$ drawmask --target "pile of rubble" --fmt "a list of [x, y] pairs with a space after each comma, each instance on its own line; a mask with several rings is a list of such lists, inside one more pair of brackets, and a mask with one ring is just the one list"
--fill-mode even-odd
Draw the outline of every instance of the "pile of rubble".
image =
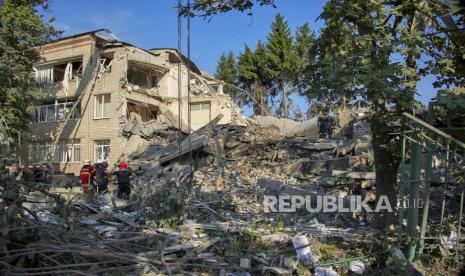
[[[108, 195], [88, 199], [68, 192], [67, 198], [33, 187], [34, 193], [22, 194], [22, 189], [12, 189], [19, 201], [2, 198], [3, 208], [16, 210], [1, 215], [8, 229], [2, 228], [0, 266], [7, 273], [42, 275], [60, 272], [66, 274], [94, 274], [125, 271], [135, 274], [246, 275], [336, 275], [350, 272], [357, 274], [378, 269], [378, 261], [387, 259], [389, 254], [379, 233], [364, 224], [370, 217], [347, 214], [307, 213], [264, 213], [263, 199], [267, 195], [309, 195], [335, 194], [344, 197], [351, 193], [374, 197], [373, 159], [369, 149], [359, 155], [352, 155], [362, 140], [334, 141], [307, 137], [287, 136], [275, 130], [256, 126], [217, 125], [222, 117], [217, 117], [209, 124], [189, 135], [180, 132], [169, 125], [157, 122], [140, 123], [131, 121], [122, 128], [128, 140], [125, 152], [131, 167], [139, 175], [134, 182], [134, 192], [129, 202], [115, 202], [112, 186]], [[24, 182], [18, 182], [15, 187], [31, 186]], [[5, 183], [3, 190], [12, 188]]]
[[[169, 126], [162, 124], [152, 124], [148, 125], [128, 123], [123, 130], [130, 135], [128, 142], [130, 165], [139, 175], [136, 185], [143, 191], [162, 182], [166, 178], [172, 178], [176, 171], [187, 166], [194, 168], [191, 196], [203, 206], [208, 205], [210, 209], [218, 210], [223, 218], [237, 218], [248, 219], [252, 216], [263, 213], [263, 195], [287, 194], [310, 195], [321, 195], [331, 193], [343, 196], [354, 193], [370, 198], [369, 202], [374, 201], [375, 195], [374, 186], [373, 157], [369, 146], [358, 155], [354, 155], [355, 150], [360, 151], [359, 145], [365, 145], [370, 137], [365, 137], [344, 141], [323, 140], [306, 136], [287, 136], [273, 129], [266, 129], [256, 125], [243, 126], [231, 125], [218, 125], [220, 115], [206, 126], [188, 136], [171, 131]], [[135, 136], [137, 140], [143, 139], [145, 143], [137, 143], [138, 147], [135, 151], [131, 142]]]

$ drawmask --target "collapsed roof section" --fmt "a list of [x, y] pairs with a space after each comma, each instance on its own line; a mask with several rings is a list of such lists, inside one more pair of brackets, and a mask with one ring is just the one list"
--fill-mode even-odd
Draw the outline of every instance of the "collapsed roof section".
[[90, 31], [69, 36], [57, 39], [50, 42], [40, 48], [41, 50], [49, 48], [54, 46], [58, 44], [62, 44], [70, 40], [74, 40], [77, 38], [93, 37], [96, 42], [96, 47], [103, 47], [108, 48], [124, 46], [130, 46], [138, 48], [148, 53], [153, 55], [158, 56], [162, 53], [168, 53], [169, 57], [169, 62], [174, 64], [179, 62], [180, 59], [188, 66], [191, 71], [199, 75], [202, 75], [202, 73], [193, 61], [189, 59], [184, 55], [180, 55], [177, 49], [173, 48], [152, 48], [148, 50], [143, 49], [127, 42], [122, 41], [108, 29], [98, 29], [96, 30]]

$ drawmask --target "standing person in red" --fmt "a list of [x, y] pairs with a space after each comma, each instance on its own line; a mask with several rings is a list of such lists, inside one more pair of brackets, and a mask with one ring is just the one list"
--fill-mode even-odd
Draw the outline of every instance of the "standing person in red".
[[91, 194], [90, 186], [93, 185], [93, 182], [95, 170], [93, 166], [91, 165], [91, 161], [89, 160], [85, 160], [83, 166], [80, 171], [80, 182], [83, 188], [84, 195], [85, 194]]

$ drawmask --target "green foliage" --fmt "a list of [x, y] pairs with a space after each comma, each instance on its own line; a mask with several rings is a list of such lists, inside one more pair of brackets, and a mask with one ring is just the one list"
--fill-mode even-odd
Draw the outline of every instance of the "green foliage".
[[248, 104], [252, 105], [255, 114], [266, 115], [267, 106], [270, 99], [269, 89], [271, 86], [271, 78], [267, 64], [267, 58], [268, 53], [266, 47], [260, 42], [259, 42], [254, 52], [246, 45], [243, 52], [239, 55], [238, 62], [239, 75], [238, 80], [240, 85], [244, 90], [249, 91], [250, 96], [247, 94], [245, 98]]
[[289, 86], [295, 78], [299, 63], [299, 58], [293, 43], [294, 40], [287, 22], [282, 15], [278, 13], [273, 21], [270, 32], [267, 37], [267, 45], [268, 50], [266, 58], [268, 61], [268, 70], [271, 74], [274, 93], [282, 93], [282, 99], [277, 113], [285, 117], [289, 117], [289, 105], [288, 98], [292, 91]]
[[246, 254], [250, 252], [257, 252], [270, 250], [274, 248], [274, 245], [270, 243], [264, 242], [261, 237], [260, 233], [256, 233], [251, 231], [245, 231], [240, 233], [232, 233], [228, 234], [228, 239], [227, 248], [224, 253], [225, 256], [230, 257], [242, 257]]
[[295, 77], [295, 82], [299, 85], [302, 80], [302, 73], [305, 68], [308, 71], [313, 69], [313, 63], [315, 55], [315, 33], [311, 32], [308, 22], [297, 28], [295, 35], [295, 40], [294, 44], [295, 52], [298, 58], [297, 61], [297, 67], [294, 75]]
[[319, 116], [323, 111], [327, 111], [330, 109], [327, 103], [323, 102], [316, 102], [310, 107], [309, 111], [309, 115], [313, 116], [311, 117]]
[[[231, 50], [228, 54], [223, 54], [221, 55], [216, 68], [215, 78], [216, 78], [225, 82], [232, 85], [237, 85], [238, 71], [236, 60]], [[240, 100], [241, 93], [240, 93], [235, 89], [231, 86], [225, 85], [223, 89], [225, 93], [227, 93], [231, 95], [233, 99]]]
[[273, 22], [266, 42], [259, 41], [254, 51], [247, 44], [236, 60], [232, 53], [224, 54], [220, 57], [217, 67], [216, 77], [227, 82], [238, 86], [248, 93], [231, 88], [226, 90], [239, 104], [252, 106], [255, 114], [266, 115], [274, 104], [277, 97], [281, 98], [276, 113], [287, 118], [290, 114], [297, 119], [303, 119], [303, 113], [298, 107], [293, 105], [289, 97], [302, 85], [303, 77], [302, 70], [308, 70], [313, 62], [315, 36], [311, 31], [308, 24], [300, 25], [295, 34], [295, 40], [287, 23], [281, 14], [277, 14]]
[[40, 57], [36, 48], [59, 34], [49, 22], [45, 22], [43, 16], [39, 15], [37, 11], [38, 8], [47, 9], [47, 0], [5, 0], [0, 8], [0, 115], [5, 118], [13, 134], [17, 135], [20, 131], [25, 129], [30, 119], [30, 114], [28, 110], [34, 102], [34, 92], [37, 87], [32, 77], [33, 64], [39, 61]]
[[296, 57], [295, 52], [293, 48], [293, 37], [290, 30], [287, 22], [282, 15], [278, 13], [272, 23], [271, 27], [271, 31], [267, 37], [267, 47], [269, 51], [268, 57], [270, 61], [270, 67], [273, 77], [280, 80], [282, 79], [286, 79], [287, 75], [292, 71], [296, 61]]
[[274, 0], [236, 0], [232, 1], [228, 0], [227, 1], [209, 0], [193, 0], [190, 6], [185, 5], [181, 5], [181, 14], [184, 15], [190, 14], [192, 16], [199, 16], [207, 18], [217, 14], [222, 13], [228, 12], [232, 10], [236, 10], [240, 12], [247, 12], [248, 16], [252, 14], [250, 10], [254, 5], [270, 5], [274, 6]]

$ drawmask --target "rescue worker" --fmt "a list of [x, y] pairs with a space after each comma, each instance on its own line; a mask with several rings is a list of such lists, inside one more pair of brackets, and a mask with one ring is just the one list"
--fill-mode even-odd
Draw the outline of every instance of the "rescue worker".
[[333, 119], [332, 117], [328, 115], [328, 111], [323, 111], [321, 116], [319, 116], [317, 124], [319, 127], [319, 137], [322, 138], [330, 138], [332, 134], [332, 129], [334, 125]]
[[96, 164], [95, 165], [95, 181], [98, 193], [99, 194], [103, 194], [107, 192], [108, 186], [108, 174], [107, 170], [108, 164], [106, 161], [102, 160], [98, 160]]
[[93, 166], [91, 164], [91, 160], [85, 160], [83, 166], [80, 171], [80, 182], [83, 188], [84, 195], [85, 194], [91, 195], [91, 189], [94, 185], [93, 182], [95, 170]]
[[118, 170], [113, 172], [113, 173], [116, 177], [116, 183], [118, 186], [117, 198], [128, 200], [131, 192], [130, 182], [134, 177], [130, 170], [125, 162], [120, 162], [118, 165]]

